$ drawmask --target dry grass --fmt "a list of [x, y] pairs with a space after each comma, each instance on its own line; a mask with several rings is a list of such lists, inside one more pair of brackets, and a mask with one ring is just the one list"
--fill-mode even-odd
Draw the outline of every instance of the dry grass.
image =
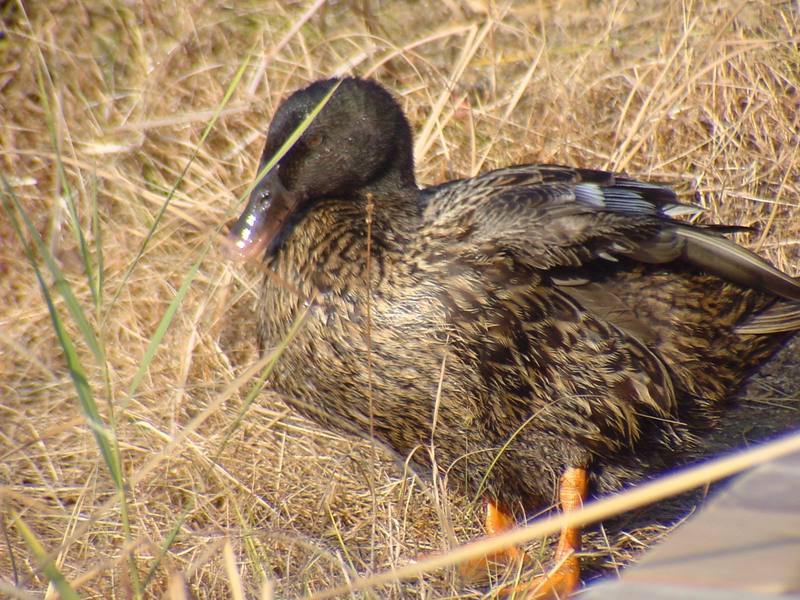
[[[78, 397], [32, 266], [5, 210], [0, 221], [0, 530], [0, 594], [34, 597], [54, 595], [25, 526], [76, 591], [85, 597], [181, 596], [184, 585], [197, 597], [270, 596], [292, 597], [405, 564], [421, 554], [442, 551], [479, 533], [471, 501], [414, 481], [383, 454], [377, 462], [370, 444], [339, 438], [290, 414], [279, 400], [264, 392], [251, 406], [245, 397], [253, 382], [244, 373], [257, 360], [252, 342], [255, 271], [232, 270], [214, 251], [215, 237], [252, 177], [270, 113], [288, 92], [324, 75], [349, 72], [376, 77], [396, 92], [416, 127], [419, 179], [429, 183], [515, 162], [538, 161], [613, 168], [674, 183], [685, 196], [707, 205], [711, 220], [760, 227], [739, 239], [796, 276], [800, 262], [800, 81], [800, 20], [797, 3], [781, 2], [507, 2], [462, 1], [403, 3], [364, 2], [143, 3], [108, 2], [104, 7], [65, 1], [2, 4], [5, 37], [0, 42], [0, 143], [5, 203], [18, 199], [64, 275], [102, 348], [102, 357], [94, 357], [46, 266], [41, 267], [109, 435], [93, 433]], [[410, 583], [385, 585], [367, 597], [469, 597], [450, 572], [437, 572]], [[593, 545], [609, 564], [621, 563], [641, 548], [642, 529]], [[157, 326], [202, 251], [210, 247], [162, 340]], [[119, 457], [125, 487], [120, 491], [97, 442]], [[158, 343], [153, 361], [141, 368], [149, 346]], [[214, 122], [227, 90], [233, 93]]]

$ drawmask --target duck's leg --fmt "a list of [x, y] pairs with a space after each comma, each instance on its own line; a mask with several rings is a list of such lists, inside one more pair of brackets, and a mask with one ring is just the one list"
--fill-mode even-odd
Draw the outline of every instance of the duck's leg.
[[[493, 553], [462, 563], [459, 568], [462, 578], [470, 582], [476, 582], [486, 577], [489, 564], [510, 565], [525, 556], [517, 546], [513, 546], [499, 552]], [[516, 522], [512, 515], [502, 509], [495, 501], [484, 499], [485, 509], [485, 515], [484, 528], [487, 536], [492, 536], [513, 528]]]
[[[575, 526], [562, 530], [554, 558], [556, 565], [552, 571], [546, 575], [505, 588], [502, 592], [506, 595], [513, 593], [518, 597], [533, 598], [565, 598], [580, 585], [580, 566], [577, 554], [580, 550], [581, 540], [581, 530]], [[588, 477], [586, 469], [571, 467], [565, 470], [559, 481], [559, 499], [561, 511], [567, 512], [581, 509], [588, 493]], [[515, 546], [500, 553], [489, 556], [477, 561], [469, 562], [461, 568], [462, 575], [473, 579], [480, 568], [485, 569], [486, 561], [507, 563], [525, 558], [522, 551]], [[500, 533], [515, 526], [515, 522], [512, 516], [502, 510], [496, 503], [488, 502], [487, 506], [485, 526], [488, 535]]]
[[[567, 598], [580, 584], [580, 562], [577, 554], [581, 548], [581, 529], [577, 527], [567, 527], [562, 530], [554, 558], [556, 566], [551, 572], [532, 581], [516, 586], [514, 591], [522, 592], [526, 598]], [[581, 509], [588, 494], [588, 475], [585, 468], [568, 467], [560, 478], [559, 491], [560, 508], [564, 513]]]
[[[516, 522], [513, 516], [505, 511], [497, 504], [491, 501], [487, 501], [484, 527], [488, 536], [499, 534], [514, 527]], [[508, 562], [516, 560], [522, 556], [521, 550], [517, 546], [513, 546], [489, 558], [495, 559], [499, 559], [504, 562]]]

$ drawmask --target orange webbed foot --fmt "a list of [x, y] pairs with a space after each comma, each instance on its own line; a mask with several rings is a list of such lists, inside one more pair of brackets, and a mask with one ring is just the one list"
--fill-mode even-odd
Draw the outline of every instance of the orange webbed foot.
[[[566, 598], [580, 585], [580, 562], [577, 554], [580, 550], [581, 540], [581, 529], [573, 527], [562, 530], [554, 557], [555, 567], [545, 575], [528, 580], [505, 586], [499, 590], [502, 595], [525, 599]], [[588, 494], [588, 476], [585, 469], [571, 467], [566, 470], [560, 479], [559, 492], [561, 510], [567, 512], [580, 509]], [[524, 565], [527, 557], [523, 551], [516, 546], [462, 565], [461, 570], [462, 577], [473, 582], [479, 573], [486, 573], [488, 565], [493, 563], [508, 566], [514, 565], [518, 567]], [[493, 502], [487, 502], [485, 529], [489, 536], [511, 529], [515, 524], [514, 518]]]
[[[461, 564], [459, 568], [462, 579], [469, 582], [476, 582], [486, 579], [488, 573], [494, 567], [505, 568], [511, 566], [519, 566], [526, 558], [524, 552], [516, 546], [512, 546], [501, 551], [483, 556]], [[493, 501], [487, 500], [485, 504], [485, 517], [484, 528], [487, 536], [493, 536], [513, 528], [515, 524], [515, 520], [512, 515], [505, 511]]]

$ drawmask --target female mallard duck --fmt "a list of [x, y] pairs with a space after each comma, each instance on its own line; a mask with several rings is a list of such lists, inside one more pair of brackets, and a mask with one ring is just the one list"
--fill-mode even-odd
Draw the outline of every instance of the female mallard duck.
[[[263, 252], [268, 273], [263, 282], [258, 331], [261, 346], [273, 347], [289, 336], [296, 318], [306, 315], [279, 360], [270, 383], [295, 409], [328, 427], [375, 438], [424, 471], [431, 469], [429, 446], [434, 444], [438, 468], [452, 481], [488, 498], [488, 530], [508, 526], [510, 513], [547, 507], [558, 488], [565, 510], [580, 504], [588, 489], [606, 493], [675, 463], [693, 441], [692, 426], [711, 414], [753, 368], [772, 354], [800, 325], [800, 284], [752, 253], [721, 236], [727, 228], [694, 226], [672, 218], [696, 210], [678, 202], [672, 190], [599, 171], [544, 165], [516, 166], [419, 190], [414, 179], [411, 127], [389, 92], [373, 81], [348, 78], [316, 82], [292, 95], [276, 111], [261, 160], [262, 169], [321, 101], [328, 101], [292, 147], [254, 187], [247, 208], [229, 234], [232, 248], [241, 258]], [[549, 582], [562, 592], [577, 584], [577, 560], [572, 556]], [[579, 546], [579, 533], [565, 530], [558, 552], [564, 558]]]

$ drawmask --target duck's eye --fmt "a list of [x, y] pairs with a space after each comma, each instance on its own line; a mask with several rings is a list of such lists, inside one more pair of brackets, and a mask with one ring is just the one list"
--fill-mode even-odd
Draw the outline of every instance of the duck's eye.
[[307, 145], [310, 147], [315, 147], [319, 146], [322, 142], [324, 137], [320, 134], [315, 134], [310, 137], [307, 141]]

